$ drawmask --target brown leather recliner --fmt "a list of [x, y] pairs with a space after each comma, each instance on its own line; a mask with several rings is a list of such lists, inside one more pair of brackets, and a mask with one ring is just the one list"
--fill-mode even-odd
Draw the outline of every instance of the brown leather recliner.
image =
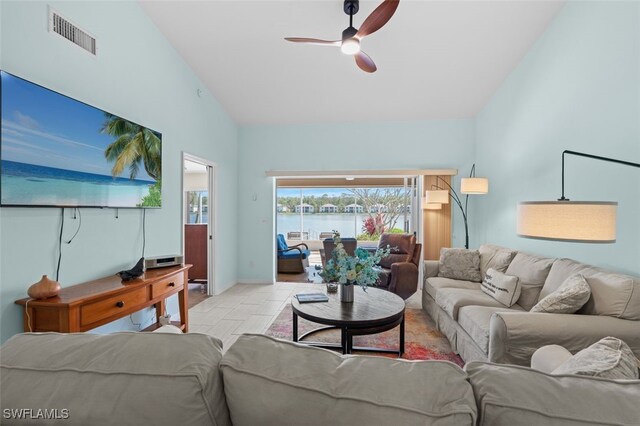
[[397, 234], [383, 233], [380, 239], [378, 247], [383, 249], [390, 245], [391, 253], [380, 260], [379, 265], [382, 271], [379, 275], [378, 281], [376, 285], [394, 293], [406, 300], [417, 291], [418, 283], [418, 274], [420, 262], [421, 250], [421, 244], [417, 244], [414, 234]]
[[[324, 248], [321, 252], [321, 256], [322, 266], [325, 267], [328, 261], [333, 258], [333, 252], [336, 246], [334, 242], [333, 238], [327, 238], [323, 240], [323, 248]], [[354, 238], [341, 238], [344, 248], [346, 252], [349, 256], [354, 256], [357, 245], [357, 240]]]

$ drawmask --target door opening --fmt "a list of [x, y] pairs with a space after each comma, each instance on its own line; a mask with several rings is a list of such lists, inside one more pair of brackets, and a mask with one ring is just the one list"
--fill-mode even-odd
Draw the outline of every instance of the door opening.
[[215, 207], [214, 163], [188, 154], [183, 153], [183, 174], [182, 185], [183, 201], [182, 206], [183, 250], [185, 263], [193, 265], [189, 271], [189, 303], [190, 307], [215, 294], [214, 265], [214, 255], [215, 241], [214, 237], [215, 221]]

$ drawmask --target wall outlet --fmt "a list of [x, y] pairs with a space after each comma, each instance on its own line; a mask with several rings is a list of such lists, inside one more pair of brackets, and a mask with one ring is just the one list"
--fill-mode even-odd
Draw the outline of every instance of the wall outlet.
[[170, 314], [165, 314], [165, 315], [160, 317], [159, 320], [160, 325], [165, 326], [163, 325], [168, 325], [170, 324], [171, 316]]

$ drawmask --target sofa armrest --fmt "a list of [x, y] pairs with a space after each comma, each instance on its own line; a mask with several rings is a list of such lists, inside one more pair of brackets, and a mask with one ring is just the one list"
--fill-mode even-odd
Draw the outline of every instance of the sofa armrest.
[[534, 313], [523, 312], [497, 312], [491, 317], [489, 335], [489, 361], [529, 366], [532, 355], [540, 347], [552, 344], [560, 345], [573, 353], [581, 350], [607, 336], [613, 336], [619, 338], [627, 343], [638, 357], [640, 353], [640, 321], [627, 320], [605, 316], [566, 314]]
[[425, 260], [424, 263], [424, 279], [437, 276], [439, 272], [439, 261], [433, 260]]
[[418, 285], [418, 268], [415, 264], [408, 262], [400, 262], [391, 264], [391, 275], [388, 290], [395, 293], [406, 300], [408, 298], [416, 292]]

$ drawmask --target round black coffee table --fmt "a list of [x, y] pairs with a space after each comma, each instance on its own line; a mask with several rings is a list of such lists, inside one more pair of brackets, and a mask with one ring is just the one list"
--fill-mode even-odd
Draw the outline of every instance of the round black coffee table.
[[[353, 351], [396, 353], [400, 356], [404, 353], [404, 338], [405, 326], [404, 322], [405, 306], [404, 300], [395, 294], [385, 290], [368, 287], [365, 293], [360, 287], [355, 287], [354, 303], [342, 303], [338, 293], [328, 294], [329, 301], [316, 303], [299, 303], [296, 297], [292, 297], [291, 302], [293, 314], [293, 341], [319, 347], [331, 349], [341, 349], [343, 354], [349, 354]], [[353, 347], [353, 335], [367, 335], [381, 333], [400, 325], [399, 346], [398, 350], [370, 347]], [[341, 344], [330, 344], [319, 342], [302, 341], [304, 338], [314, 333], [329, 329], [341, 329]], [[315, 329], [298, 337], [298, 317], [327, 326]]]

